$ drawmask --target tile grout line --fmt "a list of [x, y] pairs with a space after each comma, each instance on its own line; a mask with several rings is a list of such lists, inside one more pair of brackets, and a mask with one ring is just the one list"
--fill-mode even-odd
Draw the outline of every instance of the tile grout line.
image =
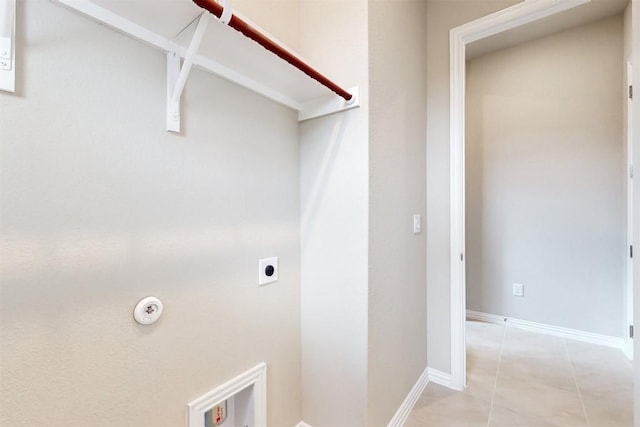
[[566, 339], [563, 339], [563, 343], [565, 351], [571, 370], [571, 372], [581, 405], [585, 419], [587, 423], [587, 427], [591, 427], [589, 419], [583, 399], [581, 393], [578, 383], [574, 368], [573, 363], [569, 354], [568, 348], [567, 346]]
[[506, 337], [506, 325], [503, 325], [503, 334], [501, 343], [500, 354], [498, 360], [498, 365], [496, 370], [496, 374], [491, 398], [490, 410], [489, 411], [487, 423], [487, 427], [489, 427], [491, 423], [492, 414], [497, 386], [499, 372], [504, 348], [504, 344]]

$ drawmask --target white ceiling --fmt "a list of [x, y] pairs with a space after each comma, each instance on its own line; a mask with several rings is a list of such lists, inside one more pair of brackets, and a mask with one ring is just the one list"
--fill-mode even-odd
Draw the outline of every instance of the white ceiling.
[[557, 14], [486, 38], [467, 45], [467, 60], [476, 57], [498, 50], [514, 46], [521, 43], [556, 33], [571, 28], [623, 13], [630, 0], [591, 0], [590, 2]]

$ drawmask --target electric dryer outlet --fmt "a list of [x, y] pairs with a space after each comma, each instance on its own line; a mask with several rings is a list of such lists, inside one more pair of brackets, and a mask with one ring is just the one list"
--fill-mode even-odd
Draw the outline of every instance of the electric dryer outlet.
[[264, 285], [278, 281], [278, 257], [270, 257], [270, 258], [259, 259], [259, 284], [260, 286]]

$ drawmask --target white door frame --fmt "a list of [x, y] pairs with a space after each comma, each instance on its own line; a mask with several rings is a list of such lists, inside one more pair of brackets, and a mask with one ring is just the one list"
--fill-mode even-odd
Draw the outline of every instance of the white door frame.
[[589, 2], [590, 0], [526, 0], [511, 7], [454, 28], [450, 32], [450, 252], [450, 275], [451, 379], [451, 386], [458, 390], [463, 390], [466, 384], [465, 320], [466, 316], [465, 287], [465, 111], [465, 87], [466, 45], [470, 43], [569, 9]]
[[[633, 214], [634, 210], [633, 205], [633, 141], [633, 103], [630, 95], [627, 99], [626, 136], [626, 166], [627, 202], [627, 249], [633, 245]], [[634, 352], [633, 349], [633, 340], [630, 336], [628, 329], [634, 323], [633, 308], [634, 281], [633, 272], [633, 259], [630, 253], [627, 253], [626, 264], [626, 280], [625, 305], [624, 309], [626, 314], [623, 335], [625, 339], [623, 350], [627, 357], [632, 360]], [[627, 62], [627, 86], [631, 88], [633, 80], [633, 68], [631, 62]]]

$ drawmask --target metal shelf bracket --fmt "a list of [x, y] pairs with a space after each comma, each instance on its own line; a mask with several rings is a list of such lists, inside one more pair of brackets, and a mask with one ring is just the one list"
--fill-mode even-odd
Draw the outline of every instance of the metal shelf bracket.
[[166, 126], [168, 132], [180, 133], [180, 99], [196, 55], [210, 20], [210, 15], [207, 11], [200, 15], [196, 29], [184, 59], [182, 66], [180, 68], [180, 56], [176, 49], [167, 53], [167, 117]]
[[0, 0], [0, 90], [12, 93], [15, 93], [15, 37], [16, 15], [16, 0]]

